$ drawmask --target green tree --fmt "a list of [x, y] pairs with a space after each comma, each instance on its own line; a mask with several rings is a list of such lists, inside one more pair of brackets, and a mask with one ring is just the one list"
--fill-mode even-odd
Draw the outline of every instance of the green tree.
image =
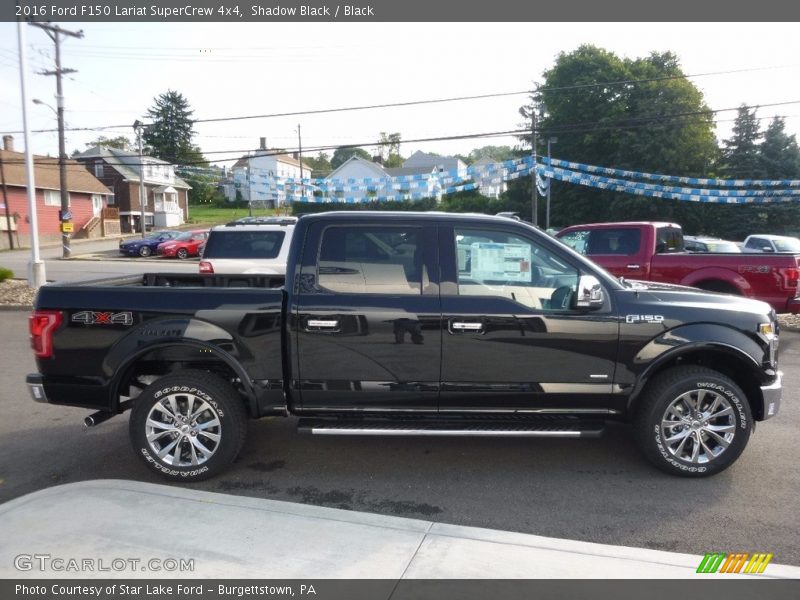
[[[544, 72], [544, 81], [527, 106], [520, 109], [530, 128], [531, 111], [536, 109], [538, 124], [538, 155], [543, 155], [548, 137], [558, 136], [558, 155], [572, 161], [632, 170], [694, 176], [705, 175], [717, 154], [712, 115], [699, 90], [683, 76], [677, 57], [671, 53], [653, 53], [644, 58], [621, 58], [609, 51], [588, 44], [570, 53], [561, 53], [552, 68]], [[551, 223], [558, 226], [582, 222], [636, 219], [672, 220], [688, 224], [702, 223], [708, 207], [675, 201], [645, 198], [553, 181]], [[530, 180], [509, 187], [508, 198], [521, 207], [527, 203], [526, 218], [530, 216]], [[540, 199], [539, 223], [543, 222], [544, 204]], [[522, 139], [530, 146], [530, 135]]]
[[466, 158], [465, 163], [471, 164], [485, 158], [493, 161], [500, 162], [511, 159], [516, 157], [518, 153], [511, 147], [506, 145], [500, 146], [492, 145], [488, 145], [470, 151]]
[[198, 149], [192, 144], [194, 122], [192, 118], [193, 113], [187, 99], [177, 91], [170, 90], [154, 98], [154, 104], [146, 113], [151, 122], [145, 129], [142, 140], [148, 147], [148, 153], [174, 164], [191, 164], [197, 161]]
[[354, 155], [366, 160], [371, 160], [371, 156], [365, 149], [358, 147], [342, 147], [335, 150], [330, 161], [331, 168], [335, 170]]
[[135, 149], [130, 139], [126, 135], [122, 135], [111, 138], [108, 138], [104, 136], [100, 136], [93, 141], [85, 144], [86, 149], [97, 146], [108, 148], [114, 148], [126, 151], [134, 151]]
[[[800, 151], [795, 135], [788, 135], [785, 130], [785, 119], [777, 116], [771, 121], [764, 134], [760, 149], [761, 171], [764, 177], [770, 179], [800, 179]], [[796, 235], [800, 229], [800, 201], [795, 200], [790, 202], [770, 204], [760, 207], [766, 218], [766, 230], [772, 233]]]
[[311, 177], [323, 177], [329, 174], [332, 170], [330, 158], [330, 155], [324, 152], [320, 152], [316, 157], [308, 157], [303, 159], [303, 162], [311, 166], [312, 170]]
[[392, 168], [397, 167], [401, 167], [404, 161], [403, 157], [400, 155], [401, 135], [399, 132], [388, 134], [385, 132], [380, 132], [380, 138], [379, 140], [381, 156], [384, 166]]
[[[720, 176], [728, 178], [763, 178], [764, 174], [760, 140], [763, 136], [755, 110], [743, 105], [738, 110], [730, 138], [723, 141], [717, 169]], [[721, 205], [716, 207], [714, 223], [707, 232], [722, 236], [740, 240], [751, 233], [766, 232], [768, 207], [752, 205]]]

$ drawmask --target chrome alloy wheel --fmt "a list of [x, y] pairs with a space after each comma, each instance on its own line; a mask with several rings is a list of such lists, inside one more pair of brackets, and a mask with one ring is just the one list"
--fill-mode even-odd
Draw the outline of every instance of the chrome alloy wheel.
[[663, 441], [671, 455], [678, 459], [692, 463], [708, 463], [721, 455], [731, 444], [735, 436], [736, 420], [733, 406], [726, 397], [712, 390], [696, 389], [680, 395], [668, 406], [662, 418], [662, 429]]
[[176, 392], [166, 396], [154, 405], [149, 412], [146, 423], [145, 432], [150, 449], [165, 463], [175, 467], [184, 467], [204, 464], [219, 448], [221, 437], [221, 424], [217, 412], [213, 406], [203, 399], [191, 393]]

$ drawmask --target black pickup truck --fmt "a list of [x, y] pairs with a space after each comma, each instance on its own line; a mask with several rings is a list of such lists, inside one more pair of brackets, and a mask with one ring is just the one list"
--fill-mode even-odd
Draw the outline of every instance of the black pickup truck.
[[582, 437], [600, 435], [607, 420], [629, 421], [646, 457], [664, 471], [685, 476], [708, 476], [729, 467], [744, 450], [755, 424], [779, 412], [782, 379], [777, 364], [778, 331], [774, 311], [764, 302], [677, 286], [619, 280], [557, 240], [524, 223], [501, 217], [431, 213], [338, 212], [301, 217], [291, 242], [286, 279], [263, 275], [148, 275], [41, 287], [29, 325], [39, 373], [26, 377], [36, 401], [95, 409], [85, 422], [90, 426], [131, 408], [130, 435], [135, 451], [151, 469], [173, 479], [203, 479], [226, 469], [244, 445], [247, 418], [296, 415], [300, 430], [315, 434]]

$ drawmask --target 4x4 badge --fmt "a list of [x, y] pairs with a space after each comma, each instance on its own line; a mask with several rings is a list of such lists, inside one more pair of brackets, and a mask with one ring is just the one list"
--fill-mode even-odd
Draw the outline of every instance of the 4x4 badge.
[[90, 311], [82, 311], [72, 315], [71, 321], [77, 323], [82, 323], [88, 325], [124, 325], [128, 326], [133, 325], [133, 317], [131, 312], [121, 312], [117, 313]]

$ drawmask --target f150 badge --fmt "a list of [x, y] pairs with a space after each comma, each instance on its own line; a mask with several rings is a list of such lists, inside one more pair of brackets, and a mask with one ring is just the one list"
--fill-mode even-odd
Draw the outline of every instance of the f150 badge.
[[80, 323], [88, 325], [124, 325], [128, 326], [133, 325], [133, 317], [131, 312], [122, 312], [116, 313], [108, 312], [86, 311], [83, 311], [72, 314], [71, 321], [75, 323]]
[[627, 323], [663, 323], [664, 319], [663, 315], [642, 315], [630, 314], [625, 317]]

